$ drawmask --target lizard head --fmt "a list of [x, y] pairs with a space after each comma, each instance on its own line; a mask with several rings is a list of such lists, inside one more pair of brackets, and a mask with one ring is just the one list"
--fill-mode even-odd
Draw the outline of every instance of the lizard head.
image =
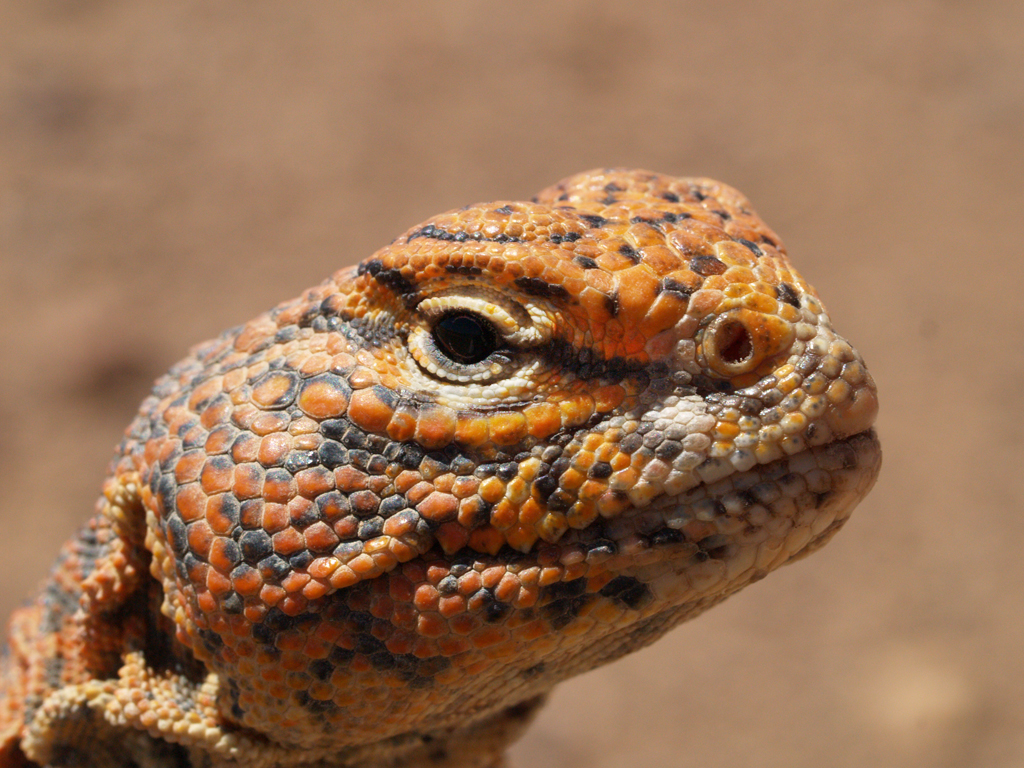
[[179, 639], [225, 681], [223, 711], [241, 725], [307, 746], [358, 740], [358, 729], [371, 722], [375, 739], [405, 732], [417, 723], [436, 728], [534, 696], [561, 679], [628, 652], [777, 567], [825, 543], [873, 484], [881, 459], [872, 425], [877, 408], [876, 388], [858, 353], [835, 332], [819, 298], [788, 261], [781, 243], [737, 191], [711, 180], [670, 178], [647, 172], [601, 171], [571, 177], [527, 202], [498, 202], [445, 213], [409, 231], [364, 262], [197, 351], [157, 389], [162, 420], [151, 429], [143, 472], [154, 573], [164, 584], [164, 613], [177, 621]]

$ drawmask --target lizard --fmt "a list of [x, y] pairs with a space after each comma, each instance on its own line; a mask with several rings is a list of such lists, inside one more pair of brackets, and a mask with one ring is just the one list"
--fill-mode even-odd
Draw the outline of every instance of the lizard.
[[498, 766], [556, 683], [637, 650], [773, 570], [825, 545], [876, 481], [882, 458], [876, 431], [877, 388], [859, 353], [835, 331], [819, 297], [790, 263], [783, 245], [738, 191], [715, 180], [606, 168], [569, 177], [526, 200], [469, 205], [419, 224], [358, 265], [195, 349], [156, 383], [117, 450], [92, 518], [64, 548], [37, 598], [13, 613], [0, 678], [0, 765], [165, 767]]

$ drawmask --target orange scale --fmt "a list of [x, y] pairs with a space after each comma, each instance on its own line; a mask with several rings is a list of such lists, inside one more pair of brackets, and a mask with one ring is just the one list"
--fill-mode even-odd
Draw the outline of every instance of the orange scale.
[[[470, 643], [463, 637], [448, 636], [438, 639], [438, 648], [445, 657], [455, 656], [464, 652], [470, 648]], [[454, 616], [449, 624], [453, 624], [461, 616]]]
[[203, 518], [206, 512], [207, 496], [198, 484], [193, 484], [185, 487], [177, 492], [175, 499], [175, 506], [178, 512], [186, 523]]
[[616, 277], [616, 293], [618, 300], [618, 319], [628, 327], [642, 319], [658, 295], [659, 287], [659, 281], [648, 266], [640, 264], [620, 272]]
[[327, 347], [327, 352], [332, 355], [329, 365], [329, 370], [333, 373], [339, 375], [349, 374], [356, 363], [355, 358], [348, 353], [349, 343], [344, 337], [339, 334], [330, 334]]
[[698, 319], [701, 319], [715, 312], [721, 304], [724, 297], [721, 291], [717, 290], [711, 290], [703, 286], [701, 289], [692, 294], [689, 301], [687, 313]]
[[[337, 544], [339, 540], [336, 534], [327, 524], [322, 521], [318, 521], [306, 529], [303, 534], [307, 549], [314, 552], [321, 552], [332, 548]], [[329, 576], [333, 569], [322, 574], [323, 577]]]
[[[730, 271], [734, 269], [742, 270], [753, 266], [757, 260], [756, 255], [747, 247], [739, 242], [731, 241], [723, 241], [716, 244], [715, 249], [715, 254], [717, 258], [730, 267]], [[743, 280], [742, 271], [737, 274], [736, 280]]]
[[[243, 611], [243, 615], [250, 624], [257, 624], [264, 620], [267, 614], [267, 607], [261, 604], [247, 604]], [[260, 664], [265, 663], [265, 660], [261, 656], [257, 659]]]
[[495, 445], [502, 446], [513, 445], [523, 440], [528, 435], [528, 423], [524, 414], [519, 412], [506, 412], [494, 414], [488, 421], [491, 440]]
[[210, 429], [219, 424], [224, 424], [230, 420], [233, 408], [229, 398], [225, 397], [221, 397], [202, 410], [200, 422], [204, 428]]
[[210, 550], [215, 539], [215, 535], [205, 521], [200, 520], [187, 526], [187, 535], [188, 549], [196, 556], [203, 559], [207, 559], [209, 555]]
[[200, 477], [200, 484], [206, 494], [211, 495], [228, 491], [232, 486], [234, 465], [222, 457], [218, 457], [214, 459], [208, 459], [204, 464]]
[[421, 406], [415, 433], [415, 439], [422, 446], [429, 449], [441, 448], [451, 443], [456, 434], [457, 420], [455, 411], [445, 406], [435, 405], [426, 405]]
[[539, 598], [539, 588], [535, 586], [527, 586], [523, 585], [520, 589], [513, 603], [514, 607], [518, 609], [526, 609], [534, 606]]
[[450, 492], [457, 498], [461, 500], [475, 495], [479, 485], [479, 479], [473, 476], [461, 476], [454, 478], [451, 484]]
[[264, 471], [262, 467], [254, 462], [236, 465], [234, 469], [231, 490], [232, 494], [241, 500], [255, 498], [261, 495], [264, 479]]
[[582, 393], [571, 396], [559, 403], [564, 428], [578, 427], [585, 423], [594, 414], [594, 401], [588, 394]]
[[640, 330], [645, 336], [650, 337], [661, 331], [672, 327], [687, 312], [688, 300], [683, 294], [673, 291], [663, 291], [650, 303], [640, 323]]
[[[215, 537], [211, 543], [208, 557], [208, 561], [211, 566], [222, 574], [229, 574], [234, 568], [235, 562], [228, 553], [229, 549], [235, 550], [235, 547], [228, 547], [232, 540], [221, 537]], [[217, 593], [217, 589], [210, 583], [210, 578], [208, 574], [207, 583], [211, 590]], [[227, 587], [230, 588], [230, 581], [227, 581]]]
[[376, 386], [357, 390], [352, 393], [348, 411], [349, 419], [359, 427], [369, 432], [380, 433], [384, 432], [392, 418], [394, 411], [390, 405], [381, 398], [382, 393]]
[[314, 499], [323, 493], [329, 492], [335, 488], [335, 478], [333, 472], [325, 467], [319, 466], [299, 471], [295, 476], [297, 490], [300, 495], [308, 499]]
[[[582, 529], [587, 527], [597, 518], [598, 514], [596, 503], [592, 500], [585, 501], [581, 500], [573, 504], [565, 515], [565, 521], [568, 526], [575, 529]], [[602, 486], [601, 493], [605, 490]], [[600, 493], [595, 495], [599, 497]]]
[[644, 264], [660, 276], [664, 275], [682, 266], [681, 261], [677, 253], [662, 243], [648, 245], [642, 248], [640, 252]]
[[233, 497], [227, 493], [221, 493], [208, 499], [205, 512], [205, 519], [215, 533], [222, 535], [228, 535], [236, 526], [234, 512], [237, 508]]
[[723, 291], [728, 287], [729, 283], [722, 274], [712, 274], [706, 278], [703, 284], [703, 288], [706, 290]]
[[[331, 356], [322, 351], [318, 351], [310, 356], [300, 365], [298, 370], [305, 376], [314, 376], [324, 373], [330, 367], [331, 361]], [[307, 342], [311, 352], [314, 346], [323, 346], [325, 342], [321, 341], [317, 344], [317, 336]]]
[[367, 475], [354, 467], [346, 465], [338, 468], [334, 470], [335, 483], [338, 490], [346, 493], [350, 493], [365, 489], [367, 482]]
[[214, 565], [207, 573], [206, 578], [206, 586], [214, 597], [221, 597], [231, 592], [232, 587], [230, 579], [219, 568], [225, 567], [228, 571], [232, 567], [226, 559], [220, 558], [221, 566]]
[[256, 405], [262, 408], [282, 407], [288, 405], [294, 396], [294, 389], [297, 383], [297, 378], [294, 373], [281, 371], [269, 374], [261, 378], [252, 389], [251, 398]]
[[[780, 305], [775, 298], [764, 293], [754, 292], [750, 292], [744, 297], [743, 306], [748, 309], [770, 315], [778, 314]], [[799, 313], [793, 308], [794, 315]]]
[[400, 406], [393, 414], [386, 428], [386, 432], [389, 438], [397, 442], [407, 442], [411, 440], [415, 434], [416, 422], [416, 418], [415, 411], [408, 406]]
[[304, 598], [311, 601], [316, 600], [326, 595], [332, 591], [332, 587], [328, 584], [318, 581], [311, 581], [302, 588], [301, 593]]
[[272, 537], [273, 548], [276, 553], [287, 557], [305, 549], [305, 542], [301, 533], [293, 528], [286, 528], [285, 530], [275, 533]]
[[285, 576], [280, 585], [289, 593], [295, 593], [301, 591], [311, 580], [309, 573], [303, 573], [292, 571]]
[[622, 386], [618, 385], [608, 385], [594, 390], [592, 394], [594, 406], [598, 412], [605, 413], [616, 408], [624, 401], [626, 394]]
[[263, 466], [268, 467], [281, 464], [292, 448], [292, 436], [282, 431], [262, 437], [257, 454], [257, 459]]
[[[216, 599], [209, 589], [205, 588], [205, 582], [209, 575], [212, 570], [208, 569], [208, 573], [204, 577], [203, 585], [198, 586], [196, 590], [196, 605], [203, 614], [208, 615], [217, 610], [218, 606]], [[179, 625], [179, 634], [181, 629]]]
[[232, 392], [231, 399], [235, 407], [232, 413], [232, 422], [240, 428], [247, 429], [252, 422], [261, 412], [258, 408], [248, 401], [248, 387], [242, 387]]
[[232, 577], [232, 584], [235, 591], [242, 596], [254, 596], [258, 594], [263, 585], [263, 581], [258, 571], [254, 569], [244, 569], [238, 575]]
[[288, 594], [280, 587], [275, 585], [265, 584], [260, 591], [259, 596], [262, 603], [270, 608], [276, 607]]
[[462, 445], [468, 447], [477, 447], [487, 442], [490, 438], [488, 420], [472, 412], [460, 412], [457, 417], [455, 432], [455, 439]]
[[486, 526], [475, 530], [470, 533], [469, 545], [474, 551], [486, 553], [493, 556], [497, 554], [505, 543], [504, 536], [496, 529], [490, 526]]
[[469, 639], [473, 646], [479, 649], [492, 647], [507, 640], [508, 638], [508, 631], [502, 628], [493, 626], [485, 626], [473, 632]]
[[272, 534], [288, 527], [291, 522], [289, 511], [286, 505], [274, 503], [264, 503], [261, 518], [263, 529], [267, 532]]
[[439, 600], [438, 611], [443, 618], [450, 618], [466, 611], [466, 599], [460, 595], [452, 595], [443, 597]]
[[645, 222], [638, 222], [632, 224], [626, 229], [625, 234], [626, 239], [636, 248], [641, 248], [660, 245], [664, 242], [664, 235], [655, 227]]
[[539, 535], [532, 527], [527, 527], [518, 525], [513, 528], [505, 532], [505, 537], [509, 546], [522, 552], [528, 551], [538, 539]]
[[338, 376], [325, 374], [316, 377], [304, 383], [297, 399], [297, 404], [302, 411], [311, 417], [319, 420], [337, 417], [344, 414], [348, 406], [347, 388]]
[[618, 319], [613, 319], [606, 322], [603, 327], [603, 331], [602, 348], [607, 359], [613, 358], [619, 354], [619, 346], [626, 333], [626, 329]]
[[490, 522], [493, 527], [501, 531], [506, 531], [516, 524], [518, 519], [518, 509], [516, 505], [512, 503], [507, 499], [502, 499], [492, 508], [490, 516]]
[[296, 486], [294, 478], [278, 470], [276, 472], [264, 477], [262, 493], [263, 498], [268, 502], [286, 504], [296, 495]]
[[229, 393], [246, 382], [247, 376], [246, 369], [239, 367], [224, 374], [222, 382], [222, 390]]
[[439, 603], [440, 596], [434, 586], [427, 584], [421, 584], [416, 588], [413, 600], [413, 604], [418, 611], [425, 612], [436, 610]]
[[646, 346], [648, 340], [648, 336], [642, 333], [640, 329], [636, 328], [626, 334], [620, 344], [621, 351], [627, 356], [635, 358], [640, 362], [647, 362]]
[[424, 267], [420, 275], [419, 280], [421, 282], [432, 280], [436, 280], [445, 276], [444, 268], [441, 265], [431, 262]]

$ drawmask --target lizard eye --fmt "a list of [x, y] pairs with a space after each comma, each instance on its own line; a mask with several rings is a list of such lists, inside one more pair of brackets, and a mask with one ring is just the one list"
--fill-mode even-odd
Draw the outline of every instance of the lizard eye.
[[453, 288], [423, 299], [416, 307], [417, 322], [413, 322], [407, 341], [409, 353], [420, 369], [434, 378], [458, 384], [486, 385], [510, 376], [524, 363], [524, 352], [550, 339], [553, 321], [543, 310], [528, 308], [509, 296], [477, 286]]
[[454, 362], [464, 365], [473, 365], [486, 359], [498, 348], [497, 335], [492, 325], [475, 314], [464, 312], [455, 312], [443, 316], [433, 327], [432, 335], [437, 351]]

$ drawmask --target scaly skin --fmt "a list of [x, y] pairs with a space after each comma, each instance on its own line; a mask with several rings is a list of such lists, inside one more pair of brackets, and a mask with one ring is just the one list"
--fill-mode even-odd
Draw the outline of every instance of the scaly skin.
[[417, 226], [358, 266], [198, 348], [157, 383], [119, 448], [94, 517], [64, 552], [38, 599], [12, 617], [0, 715], [0, 766], [493, 766], [555, 683], [636, 650], [766, 573], [825, 544], [872, 486], [880, 465], [874, 383], [852, 346], [835, 334], [816, 293], [789, 264], [779, 240], [735, 190], [713, 181], [610, 169], [574, 176], [526, 202], [499, 202], [462, 208]]

